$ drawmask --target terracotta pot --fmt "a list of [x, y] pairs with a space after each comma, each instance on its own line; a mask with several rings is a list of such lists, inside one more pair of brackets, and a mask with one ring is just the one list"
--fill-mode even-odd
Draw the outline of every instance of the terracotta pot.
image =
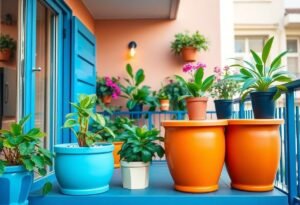
[[161, 99], [160, 102], [160, 110], [163, 111], [168, 111], [170, 106], [169, 99]]
[[11, 50], [9, 49], [4, 49], [0, 51], [0, 61], [9, 61], [11, 56]]
[[122, 147], [123, 143], [124, 142], [113, 142], [114, 146], [113, 157], [114, 155], [114, 167], [116, 168], [120, 168], [120, 155], [118, 154]]
[[231, 179], [231, 186], [236, 189], [248, 191], [271, 191], [274, 187], [274, 182], [280, 158], [280, 138], [279, 127], [283, 122], [283, 120], [270, 120], [262, 119], [260, 120], [228, 120], [228, 126], [226, 130], [226, 164], [229, 175]]
[[190, 120], [205, 120], [206, 118], [207, 104], [208, 98], [206, 97], [194, 97], [192, 98], [187, 98], [186, 100], [187, 108], [189, 119]]
[[110, 104], [112, 100], [112, 96], [110, 95], [106, 95], [102, 97], [101, 96], [101, 101], [105, 104]]
[[183, 47], [181, 51], [183, 60], [187, 62], [192, 62], [196, 61], [198, 52], [196, 48], [192, 47]]
[[175, 184], [174, 186], [176, 190], [184, 192], [200, 193], [205, 192], [212, 192], [218, 190], [218, 182], [221, 174], [225, 156], [225, 142], [224, 129], [227, 124], [227, 120], [212, 120], [208, 121], [166, 121], [161, 123], [165, 128], [165, 152], [168, 165], [170, 172]]

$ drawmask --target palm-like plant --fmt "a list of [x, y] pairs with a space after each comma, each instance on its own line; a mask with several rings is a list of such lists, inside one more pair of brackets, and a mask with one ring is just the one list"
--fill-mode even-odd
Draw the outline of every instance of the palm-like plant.
[[250, 49], [254, 62], [254, 63], [248, 62], [250, 61], [243, 60], [244, 65], [238, 64], [230, 65], [233, 67], [240, 67], [240, 73], [229, 78], [244, 82], [241, 90], [242, 96], [242, 100], [244, 100], [248, 94], [254, 91], [263, 92], [267, 92], [271, 87], [276, 86], [276, 92], [274, 96], [273, 95], [273, 100], [276, 100], [282, 95], [280, 94], [288, 89], [281, 83], [286, 83], [292, 81], [292, 75], [287, 71], [282, 69], [281, 62], [282, 57], [286, 55], [288, 51], [281, 52], [274, 60], [272, 60], [271, 64], [268, 64], [268, 59], [273, 42], [274, 38], [275, 37], [271, 37], [265, 44], [263, 48], [262, 55], [260, 56], [254, 51]]

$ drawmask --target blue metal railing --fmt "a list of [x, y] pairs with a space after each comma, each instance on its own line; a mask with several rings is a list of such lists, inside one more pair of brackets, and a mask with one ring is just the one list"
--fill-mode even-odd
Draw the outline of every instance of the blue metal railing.
[[[288, 195], [290, 205], [300, 204], [300, 109], [295, 100], [295, 96], [298, 92], [299, 94], [298, 98], [300, 98], [300, 80], [297, 80], [285, 85], [288, 89], [281, 99], [282, 105], [277, 106], [276, 113], [276, 118], [281, 118], [285, 120], [285, 123], [280, 127], [281, 141], [281, 159], [276, 177], [275, 186], [280, 190]], [[136, 119], [138, 125], [143, 125], [145, 124], [149, 127], [161, 130], [160, 121], [165, 120], [177, 119], [179, 120], [187, 118], [186, 111], [170, 111], [162, 112], [158, 111], [152, 112], [144, 111], [142, 112], [114, 112], [112, 117], [119, 116], [133, 116], [133, 114], [138, 114], [140, 118]], [[250, 101], [248, 97], [245, 102], [241, 102], [239, 99], [235, 100], [233, 118], [248, 119], [253, 118], [253, 113], [250, 107]], [[215, 111], [207, 111], [207, 119], [216, 119]]]

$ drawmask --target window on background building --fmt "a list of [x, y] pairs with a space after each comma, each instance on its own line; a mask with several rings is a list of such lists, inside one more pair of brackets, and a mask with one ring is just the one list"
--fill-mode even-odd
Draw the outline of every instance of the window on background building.
[[250, 48], [258, 53], [261, 53], [264, 43], [267, 38], [266, 36], [241, 36], [237, 35], [236, 37], [235, 35], [235, 57], [239, 59], [244, 59], [251, 60], [252, 58], [251, 59]]
[[300, 76], [300, 71], [299, 64], [300, 66], [299, 59], [300, 61], [299, 48], [299, 38], [288, 38], [286, 43], [288, 52], [287, 57], [287, 66], [288, 70], [295, 74], [297, 77], [298, 79]]

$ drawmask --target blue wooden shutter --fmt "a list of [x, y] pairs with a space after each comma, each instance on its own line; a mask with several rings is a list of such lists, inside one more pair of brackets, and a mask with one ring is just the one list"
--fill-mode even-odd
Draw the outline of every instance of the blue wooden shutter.
[[95, 94], [96, 92], [96, 47], [95, 36], [75, 17], [73, 17], [73, 29], [72, 44], [73, 48], [72, 61], [72, 97], [71, 101], [77, 101], [78, 95], [82, 93], [87, 94]]

